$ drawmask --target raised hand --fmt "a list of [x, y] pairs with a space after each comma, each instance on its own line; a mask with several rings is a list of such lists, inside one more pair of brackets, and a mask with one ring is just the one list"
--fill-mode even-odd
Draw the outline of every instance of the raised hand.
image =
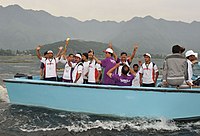
[[134, 50], [137, 50], [139, 46], [137, 42], [135, 45], [134, 43]]
[[57, 49], [62, 50], [64, 48], [61, 46]]
[[108, 45], [108, 48], [114, 49], [113, 48], [111, 41]]
[[41, 49], [41, 45], [37, 45], [39, 46], [35, 49], [38, 51]]

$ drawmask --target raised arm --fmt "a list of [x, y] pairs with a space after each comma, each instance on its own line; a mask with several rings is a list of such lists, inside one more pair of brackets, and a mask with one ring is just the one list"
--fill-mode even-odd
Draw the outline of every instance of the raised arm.
[[113, 74], [114, 70], [120, 66], [120, 63], [118, 63], [106, 73], [111, 79], [112, 76], [112, 72]]
[[56, 57], [60, 57], [61, 55], [61, 54], [63, 47], [61, 46], [58, 48], [59, 50], [56, 56]]
[[114, 50], [111, 42], [110, 42], [108, 46], [110, 48], [113, 50], [113, 56], [115, 61], [117, 61], [118, 56], [117, 55]]
[[40, 59], [41, 61], [42, 57], [40, 53], [40, 51], [41, 45], [39, 45], [36, 49], [36, 54], [39, 60]]
[[65, 42], [65, 46], [63, 52], [60, 54], [65, 56], [67, 52], [67, 50], [69, 43], [69, 37]]
[[138, 49], [138, 44], [134, 44], [134, 49], [132, 53], [130, 59], [130, 61], [131, 63]]
[[98, 64], [102, 64], [100, 60], [94, 55], [93, 57]]
[[136, 76], [136, 73], [130, 66], [129, 70], [130, 68], [130, 73], [135, 76], [134, 77]]

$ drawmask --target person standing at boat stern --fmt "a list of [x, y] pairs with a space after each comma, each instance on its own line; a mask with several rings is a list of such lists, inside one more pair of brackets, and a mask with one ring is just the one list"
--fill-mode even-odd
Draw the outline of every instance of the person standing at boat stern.
[[102, 82], [104, 85], [115, 85], [115, 81], [107, 75], [107, 72], [116, 65], [116, 60], [112, 57], [114, 52], [113, 49], [109, 48], [108, 48], [104, 51], [105, 53], [105, 57], [106, 57], [105, 59], [100, 61], [101, 60], [99, 60], [94, 56], [95, 61], [103, 67], [104, 69], [103, 75]]
[[[135, 76], [135, 72], [128, 66], [125, 64], [122, 66], [121, 74], [119, 75], [120, 74], [116, 74], [112, 73], [120, 66], [120, 63], [117, 63], [116, 65], [107, 72], [107, 75], [114, 80], [116, 85], [121, 86], [131, 86], [132, 84], [132, 82]], [[128, 73], [130, 72], [131, 74]]]
[[72, 67], [74, 68], [72, 74], [72, 79], [73, 83], [82, 84], [83, 82], [83, 69], [84, 67], [83, 66], [81, 54], [77, 53], [74, 57], [75, 57], [75, 64], [74, 62]]
[[[57, 57], [55, 58], [53, 54], [53, 51], [49, 50], [48, 52], [47, 50], [48, 58], [45, 58], [40, 55], [40, 48], [42, 47], [38, 46], [36, 49], [36, 53], [38, 58], [39, 58], [42, 63], [44, 63], [44, 80], [53, 81], [57, 81], [57, 64], [59, 61], [59, 57]], [[62, 47], [59, 47], [59, 53], [58, 53], [59, 55], [62, 49]]]
[[146, 53], [142, 56], [144, 56], [145, 63], [143, 63], [141, 67], [139, 72], [140, 76], [140, 85], [144, 87], [155, 87], [159, 73], [158, 69], [155, 63], [151, 62], [151, 55], [148, 53]]
[[[164, 62], [163, 66], [163, 70], [162, 85], [165, 87], [169, 86], [178, 87], [184, 83], [184, 81], [187, 81], [188, 79], [188, 66], [186, 58], [181, 54], [185, 51], [185, 48], [182, 47], [178, 45], [174, 45], [172, 48], [172, 54], [167, 55]], [[190, 86], [192, 85], [188, 82], [185, 82]]]

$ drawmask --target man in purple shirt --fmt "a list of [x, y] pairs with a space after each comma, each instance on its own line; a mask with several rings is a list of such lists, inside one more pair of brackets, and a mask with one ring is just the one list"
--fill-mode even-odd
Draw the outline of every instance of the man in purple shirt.
[[[121, 71], [121, 75], [117, 74], [113, 74], [113, 71], [120, 66], [120, 63], [117, 63], [116, 65], [107, 72], [107, 75], [114, 80], [116, 85], [121, 86], [132, 86], [132, 81], [134, 78], [136, 73], [132, 70], [134, 69], [132, 69], [125, 64], [123, 66]], [[130, 72], [132, 74], [129, 74], [129, 70]]]
[[105, 52], [105, 56], [106, 58], [105, 59], [100, 61], [101, 60], [99, 60], [94, 56], [93, 56], [97, 63], [101, 65], [104, 69], [103, 78], [102, 83], [105, 85], [114, 85], [115, 83], [115, 81], [109, 77], [106, 73], [113, 67], [115, 66], [116, 62], [113, 57], [112, 58], [114, 51], [113, 53], [113, 49], [109, 48], [108, 48], [103, 52]]

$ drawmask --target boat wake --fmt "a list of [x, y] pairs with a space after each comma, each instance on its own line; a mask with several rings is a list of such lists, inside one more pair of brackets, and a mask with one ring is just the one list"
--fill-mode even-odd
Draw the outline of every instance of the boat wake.
[[107, 121], [97, 120], [93, 122], [91, 121], [88, 122], [82, 121], [73, 122], [71, 125], [67, 126], [64, 125], [58, 126], [54, 128], [49, 127], [47, 128], [38, 128], [37, 126], [33, 126], [32, 125], [33, 129], [29, 129], [25, 128], [27, 127], [21, 126], [20, 130], [27, 132], [45, 131], [49, 131], [62, 129], [66, 129], [69, 131], [78, 132], [82, 132], [87, 131], [93, 129], [98, 129], [100, 128], [106, 130], [114, 130], [121, 131], [129, 129], [133, 130], [146, 131], [150, 129], [153, 130], [171, 131], [175, 131], [180, 130], [176, 125], [174, 122], [169, 122], [163, 119], [159, 121], [158, 120], [156, 121], [150, 122], [146, 120], [140, 119], [138, 120], [131, 120], [111, 121]]

